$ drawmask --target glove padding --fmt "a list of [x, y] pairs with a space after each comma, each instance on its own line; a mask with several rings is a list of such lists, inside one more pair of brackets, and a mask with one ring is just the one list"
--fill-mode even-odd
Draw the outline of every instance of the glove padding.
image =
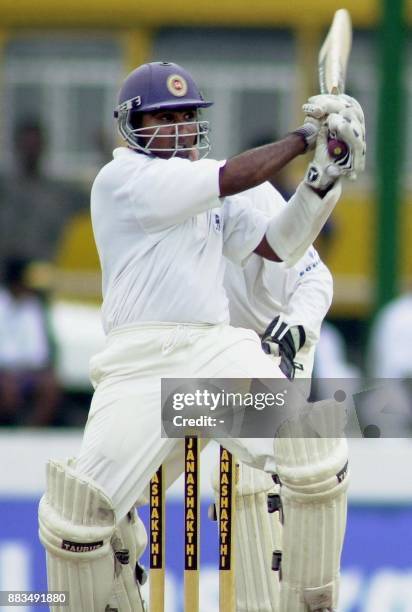
[[263, 335], [261, 342], [262, 348], [265, 353], [280, 357], [280, 369], [289, 380], [293, 380], [295, 376], [295, 365], [294, 360], [297, 352], [304, 346], [306, 339], [306, 334], [302, 325], [291, 326], [280, 316], [276, 316], [268, 326]]
[[356, 110], [352, 108], [339, 113], [329, 115], [327, 120], [330, 138], [345, 142], [348, 148], [348, 152], [344, 157], [336, 159], [334, 163], [340, 170], [341, 175], [347, 176], [351, 180], [357, 179], [357, 173], [363, 171], [365, 167], [366, 151], [365, 128], [364, 120], [362, 110], [360, 115]]
[[[354, 98], [341, 93], [341, 95], [324, 95], [314, 96], [302, 107], [308, 119], [322, 122], [315, 149], [314, 161], [309, 165], [306, 177], [306, 182], [316, 189], [327, 189], [340, 175], [346, 176], [352, 180], [356, 180], [358, 172], [364, 170], [366, 153], [365, 128], [364, 114], [360, 105]], [[327, 145], [329, 139], [336, 139], [346, 143], [348, 150], [347, 154], [339, 158], [334, 158], [329, 155]]]
[[354, 108], [359, 114], [358, 119], [363, 121], [363, 112], [358, 102], [353, 98], [345, 94], [340, 94], [336, 95], [332, 94], [319, 94], [309, 98], [307, 103], [306, 103], [301, 107], [306, 116], [317, 120], [326, 118], [329, 114], [343, 112], [347, 109]]
[[[313, 188], [323, 190], [327, 189], [341, 176], [345, 176], [352, 180], [357, 179], [357, 172], [362, 171], [365, 166], [365, 143], [363, 140], [363, 132], [359, 129], [360, 123], [355, 127], [353, 123], [349, 123], [340, 115], [336, 114], [332, 114], [321, 128], [319, 132], [316, 144], [314, 158], [308, 167], [305, 178], [305, 182]], [[331, 157], [328, 150], [328, 143], [331, 138], [336, 138], [345, 142], [348, 148], [347, 152], [343, 157], [335, 158]]]
[[[317, 135], [324, 121], [332, 114], [338, 114], [349, 124], [353, 123], [354, 131], [362, 135], [363, 148], [361, 154], [356, 153], [353, 160], [350, 160], [349, 166], [353, 166], [355, 172], [341, 172], [337, 175], [344, 174], [355, 180], [356, 176], [356, 171], [360, 171], [364, 169], [365, 148], [365, 126], [364, 115], [361, 107], [357, 100], [345, 94], [334, 95], [330, 94], [320, 94], [309, 98], [307, 103], [302, 106], [303, 111], [306, 117], [303, 125], [292, 132], [302, 136], [306, 144], [308, 150], [315, 148]], [[346, 142], [349, 148], [354, 134], [347, 134], [348, 130], [342, 129], [348, 139], [348, 143], [340, 134], [339, 129], [345, 126], [335, 124], [333, 133], [330, 127], [330, 138], [337, 138]]]
[[[328, 139], [329, 129], [326, 121], [320, 129], [316, 143], [314, 158], [310, 163], [307, 169], [305, 177], [305, 181], [309, 186], [318, 190], [326, 190], [341, 176], [341, 170], [338, 165], [338, 161], [330, 156], [328, 150]], [[344, 160], [340, 160], [346, 162], [346, 155]], [[349, 149], [347, 155], [350, 154]]]
[[[308, 125], [316, 126], [318, 133], [326, 117], [332, 113], [339, 113], [348, 107], [349, 102], [348, 100], [349, 96], [342, 95], [322, 94], [318, 95], [312, 96], [307, 100], [309, 101], [302, 106], [302, 109], [306, 116], [303, 126], [295, 131], [298, 132]], [[312, 136], [310, 143], [310, 145], [306, 148], [311, 149], [315, 148], [315, 141]]]

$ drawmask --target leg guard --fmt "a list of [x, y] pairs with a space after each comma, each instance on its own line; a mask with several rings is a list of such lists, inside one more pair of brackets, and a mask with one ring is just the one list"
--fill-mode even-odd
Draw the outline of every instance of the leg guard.
[[347, 473], [347, 441], [342, 438], [297, 438], [280, 438], [275, 440], [275, 456], [279, 476], [282, 484], [281, 491], [284, 515], [283, 538], [283, 551], [281, 565], [281, 599], [280, 612], [323, 612], [332, 611], [336, 608], [338, 598], [340, 559], [346, 523], [347, 489], [348, 482]]
[[110, 499], [90, 480], [80, 477], [67, 465], [60, 462], [50, 461], [47, 470], [47, 491], [40, 501], [39, 512], [39, 537], [47, 552], [48, 590], [69, 591], [69, 606], [51, 606], [54, 612], [104, 612], [111, 596], [114, 582], [115, 564], [111, 541], [114, 532], [115, 522], [114, 512]]
[[143, 569], [137, 562], [145, 550], [147, 543], [147, 534], [142, 522], [133, 507], [124, 518], [120, 521], [112, 539], [112, 546], [115, 552], [116, 562], [116, 576], [114, 586], [113, 595], [110, 601], [110, 608], [122, 612], [144, 612], [144, 606], [140, 591], [140, 585], [145, 582], [146, 575]]
[[[279, 498], [279, 488], [274, 482], [271, 476], [263, 471], [252, 468], [244, 464], [239, 464], [239, 476], [236, 488], [236, 525], [235, 529], [236, 543], [236, 557], [235, 572], [237, 604], [236, 608], [237, 612], [278, 612], [279, 600], [279, 582], [278, 575], [272, 569], [272, 555], [274, 550], [280, 547], [281, 537], [280, 508], [276, 502]], [[218, 500], [218, 477], [213, 476], [213, 486]], [[268, 495], [272, 501], [271, 514], [268, 510]]]

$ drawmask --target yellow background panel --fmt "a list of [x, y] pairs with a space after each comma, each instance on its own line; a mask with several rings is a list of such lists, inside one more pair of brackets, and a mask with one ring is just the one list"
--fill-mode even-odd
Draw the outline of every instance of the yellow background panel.
[[288, 26], [295, 27], [299, 23], [321, 23], [328, 24], [334, 11], [344, 6], [350, 10], [355, 24], [359, 26], [369, 26], [377, 21], [380, 3], [376, 0], [347, 0], [343, 3], [339, 0], [319, 0], [311, 4], [304, 0], [292, 0], [292, 2], [282, 2], [275, 0], [258, 0], [252, 3], [248, 0], [205, 0], [196, 3], [185, 0], [122, 0], [114, 5], [112, 0], [74, 0], [64, 3], [53, 0], [2, 0], [2, 27], [37, 26], [71, 26], [124, 28], [148, 26], [177, 25], [262, 26]]

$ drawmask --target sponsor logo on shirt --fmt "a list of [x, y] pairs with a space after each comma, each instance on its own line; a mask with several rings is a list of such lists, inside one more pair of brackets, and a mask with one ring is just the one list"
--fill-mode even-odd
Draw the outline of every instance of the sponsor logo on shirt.
[[[305, 267], [305, 269], [300, 270], [299, 275], [301, 277], [302, 277], [307, 273], [317, 268], [321, 262], [319, 256], [317, 256], [313, 263], [309, 264]], [[310, 253], [310, 255], [313, 259], [315, 256], [315, 254]]]
[[217, 232], [221, 232], [222, 228], [221, 218], [220, 218], [219, 214], [215, 213], [214, 216], [214, 227]]

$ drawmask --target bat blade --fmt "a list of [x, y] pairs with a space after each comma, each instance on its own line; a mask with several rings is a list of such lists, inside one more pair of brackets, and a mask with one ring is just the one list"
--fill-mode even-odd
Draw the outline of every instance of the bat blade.
[[318, 61], [319, 81], [321, 93], [338, 94], [344, 92], [345, 87], [347, 67], [352, 43], [352, 26], [349, 12], [345, 9], [339, 9], [335, 14], [329, 31], [319, 53]]
[[[339, 94], [344, 93], [346, 80], [347, 67], [352, 44], [352, 26], [350, 14], [346, 9], [339, 9], [335, 14], [328, 33], [319, 53], [318, 60], [318, 69], [320, 90], [322, 94]], [[328, 146], [329, 154], [334, 158], [339, 159], [345, 156], [348, 151], [346, 143], [335, 140], [330, 140]]]

